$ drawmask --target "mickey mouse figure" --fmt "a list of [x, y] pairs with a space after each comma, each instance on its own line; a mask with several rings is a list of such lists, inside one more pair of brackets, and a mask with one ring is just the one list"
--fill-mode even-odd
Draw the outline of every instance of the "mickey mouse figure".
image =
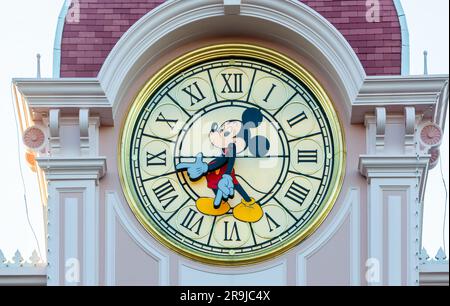
[[177, 171], [187, 170], [188, 175], [191, 180], [196, 180], [206, 175], [207, 187], [213, 190], [215, 198], [200, 197], [196, 202], [197, 209], [202, 213], [206, 215], [220, 216], [227, 213], [231, 208], [228, 202], [228, 198], [233, 198], [236, 190], [242, 197], [241, 202], [233, 208], [233, 216], [238, 220], [251, 223], [256, 222], [262, 218], [263, 214], [261, 206], [252, 198], [247, 193], [237, 180], [234, 168], [237, 154], [242, 152], [248, 148], [251, 154], [256, 157], [260, 157], [264, 156], [268, 153], [270, 146], [268, 139], [262, 136], [258, 136], [252, 137], [250, 129], [259, 126], [263, 119], [263, 116], [260, 110], [256, 108], [247, 108], [242, 115], [242, 120], [231, 120], [225, 121], [220, 127], [217, 123], [213, 123], [209, 135], [209, 140], [214, 147], [220, 148], [222, 152], [221, 156], [214, 159], [209, 163], [203, 162], [203, 153], [198, 153], [195, 162], [183, 162], [176, 165]]

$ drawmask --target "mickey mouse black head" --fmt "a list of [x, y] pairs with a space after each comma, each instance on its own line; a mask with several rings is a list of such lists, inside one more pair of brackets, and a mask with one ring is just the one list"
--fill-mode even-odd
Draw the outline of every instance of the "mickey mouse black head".
[[266, 137], [258, 135], [253, 137], [251, 135], [251, 129], [259, 126], [263, 120], [263, 116], [260, 110], [256, 108], [247, 108], [244, 112], [242, 116], [242, 126], [240, 131], [237, 136], [243, 139], [246, 145], [244, 150], [248, 147], [251, 154], [257, 157], [261, 157], [266, 155], [270, 148], [270, 142]]
[[248, 148], [250, 152], [253, 156], [260, 157], [265, 156], [268, 152], [270, 148], [270, 144], [267, 138], [263, 136], [251, 136], [251, 129], [258, 127], [263, 120], [263, 116], [260, 110], [256, 108], [247, 108], [242, 115], [242, 120], [231, 120], [224, 122], [220, 127], [217, 123], [213, 123], [209, 136], [211, 143], [216, 147], [227, 150], [233, 143], [237, 154]]

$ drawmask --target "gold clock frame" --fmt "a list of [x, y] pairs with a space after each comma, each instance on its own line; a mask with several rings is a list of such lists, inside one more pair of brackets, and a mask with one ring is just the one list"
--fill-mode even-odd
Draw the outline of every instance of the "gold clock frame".
[[[256, 263], [276, 257], [290, 249], [311, 235], [323, 222], [333, 207], [340, 192], [345, 174], [345, 163], [346, 155], [344, 130], [328, 95], [316, 79], [298, 63], [286, 56], [276, 51], [259, 46], [247, 44], [219, 44], [198, 49], [188, 53], [172, 61], [153, 76], [139, 92], [129, 107], [128, 114], [121, 127], [118, 146], [118, 165], [120, 181], [124, 195], [133, 213], [144, 228], [156, 239], [166, 247], [188, 258], [209, 264], [228, 266], [237, 266]], [[150, 97], [168, 80], [188, 68], [205, 61], [219, 59], [225, 57], [237, 57], [258, 60], [263, 60], [285, 70], [304, 83], [316, 97], [321, 105], [330, 123], [330, 128], [333, 135], [333, 143], [335, 150], [335, 163], [328, 193], [324, 199], [325, 203], [324, 207], [317, 217], [300, 233], [285, 240], [284, 244], [269, 251], [260, 250], [252, 254], [238, 259], [230, 255], [230, 260], [224, 260], [221, 256], [207, 255], [198, 251], [187, 249], [174, 240], [168, 235], [158, 230], [139, 203], [139, 198], [133, 186], [129, 161], [129, 149], [132, 139], [133, 127], [141, 109]]]

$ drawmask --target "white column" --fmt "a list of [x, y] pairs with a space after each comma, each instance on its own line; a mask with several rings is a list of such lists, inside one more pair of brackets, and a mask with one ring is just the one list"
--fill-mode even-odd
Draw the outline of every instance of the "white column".
[[366, 278], [369, 285], [418, 285], [419, 276], [418, 265], [419, 239], [419, 198], [420, 186], [423, 182], [423, 176], [426, 172], [429, 157], [403, 156], [391, 156], [361, 155], [359, 161], [359, 171], [368, 179], [368, 196], [367, 200], [368, 210], [368, 261], [378, 270], [369, 275], [375, 276]]
[[37, 159], [38, 164], [45, 172], [48, 183], [48, 263], [48, 285], [97, 285], [99, 269], [99, 217], [98, 180], [106, 173], [106, 159], [102, 157], [94, 158], [63, 158], [59, 157], [51, 158], [42, 157]]

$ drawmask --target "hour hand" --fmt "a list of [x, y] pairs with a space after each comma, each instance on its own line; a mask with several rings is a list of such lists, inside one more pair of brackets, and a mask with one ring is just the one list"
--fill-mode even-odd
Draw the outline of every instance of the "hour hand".
[[207, 172], [208, 168], [208, 164], [204, 162], [203, 161], [203, 155], [202, 153], [198, 153], [194, 162], [182, 162], [176, 165], [176, 170], [178, 171], [187, 170], [188, 176], [193, 180], [200, 178], [203, 174]]

